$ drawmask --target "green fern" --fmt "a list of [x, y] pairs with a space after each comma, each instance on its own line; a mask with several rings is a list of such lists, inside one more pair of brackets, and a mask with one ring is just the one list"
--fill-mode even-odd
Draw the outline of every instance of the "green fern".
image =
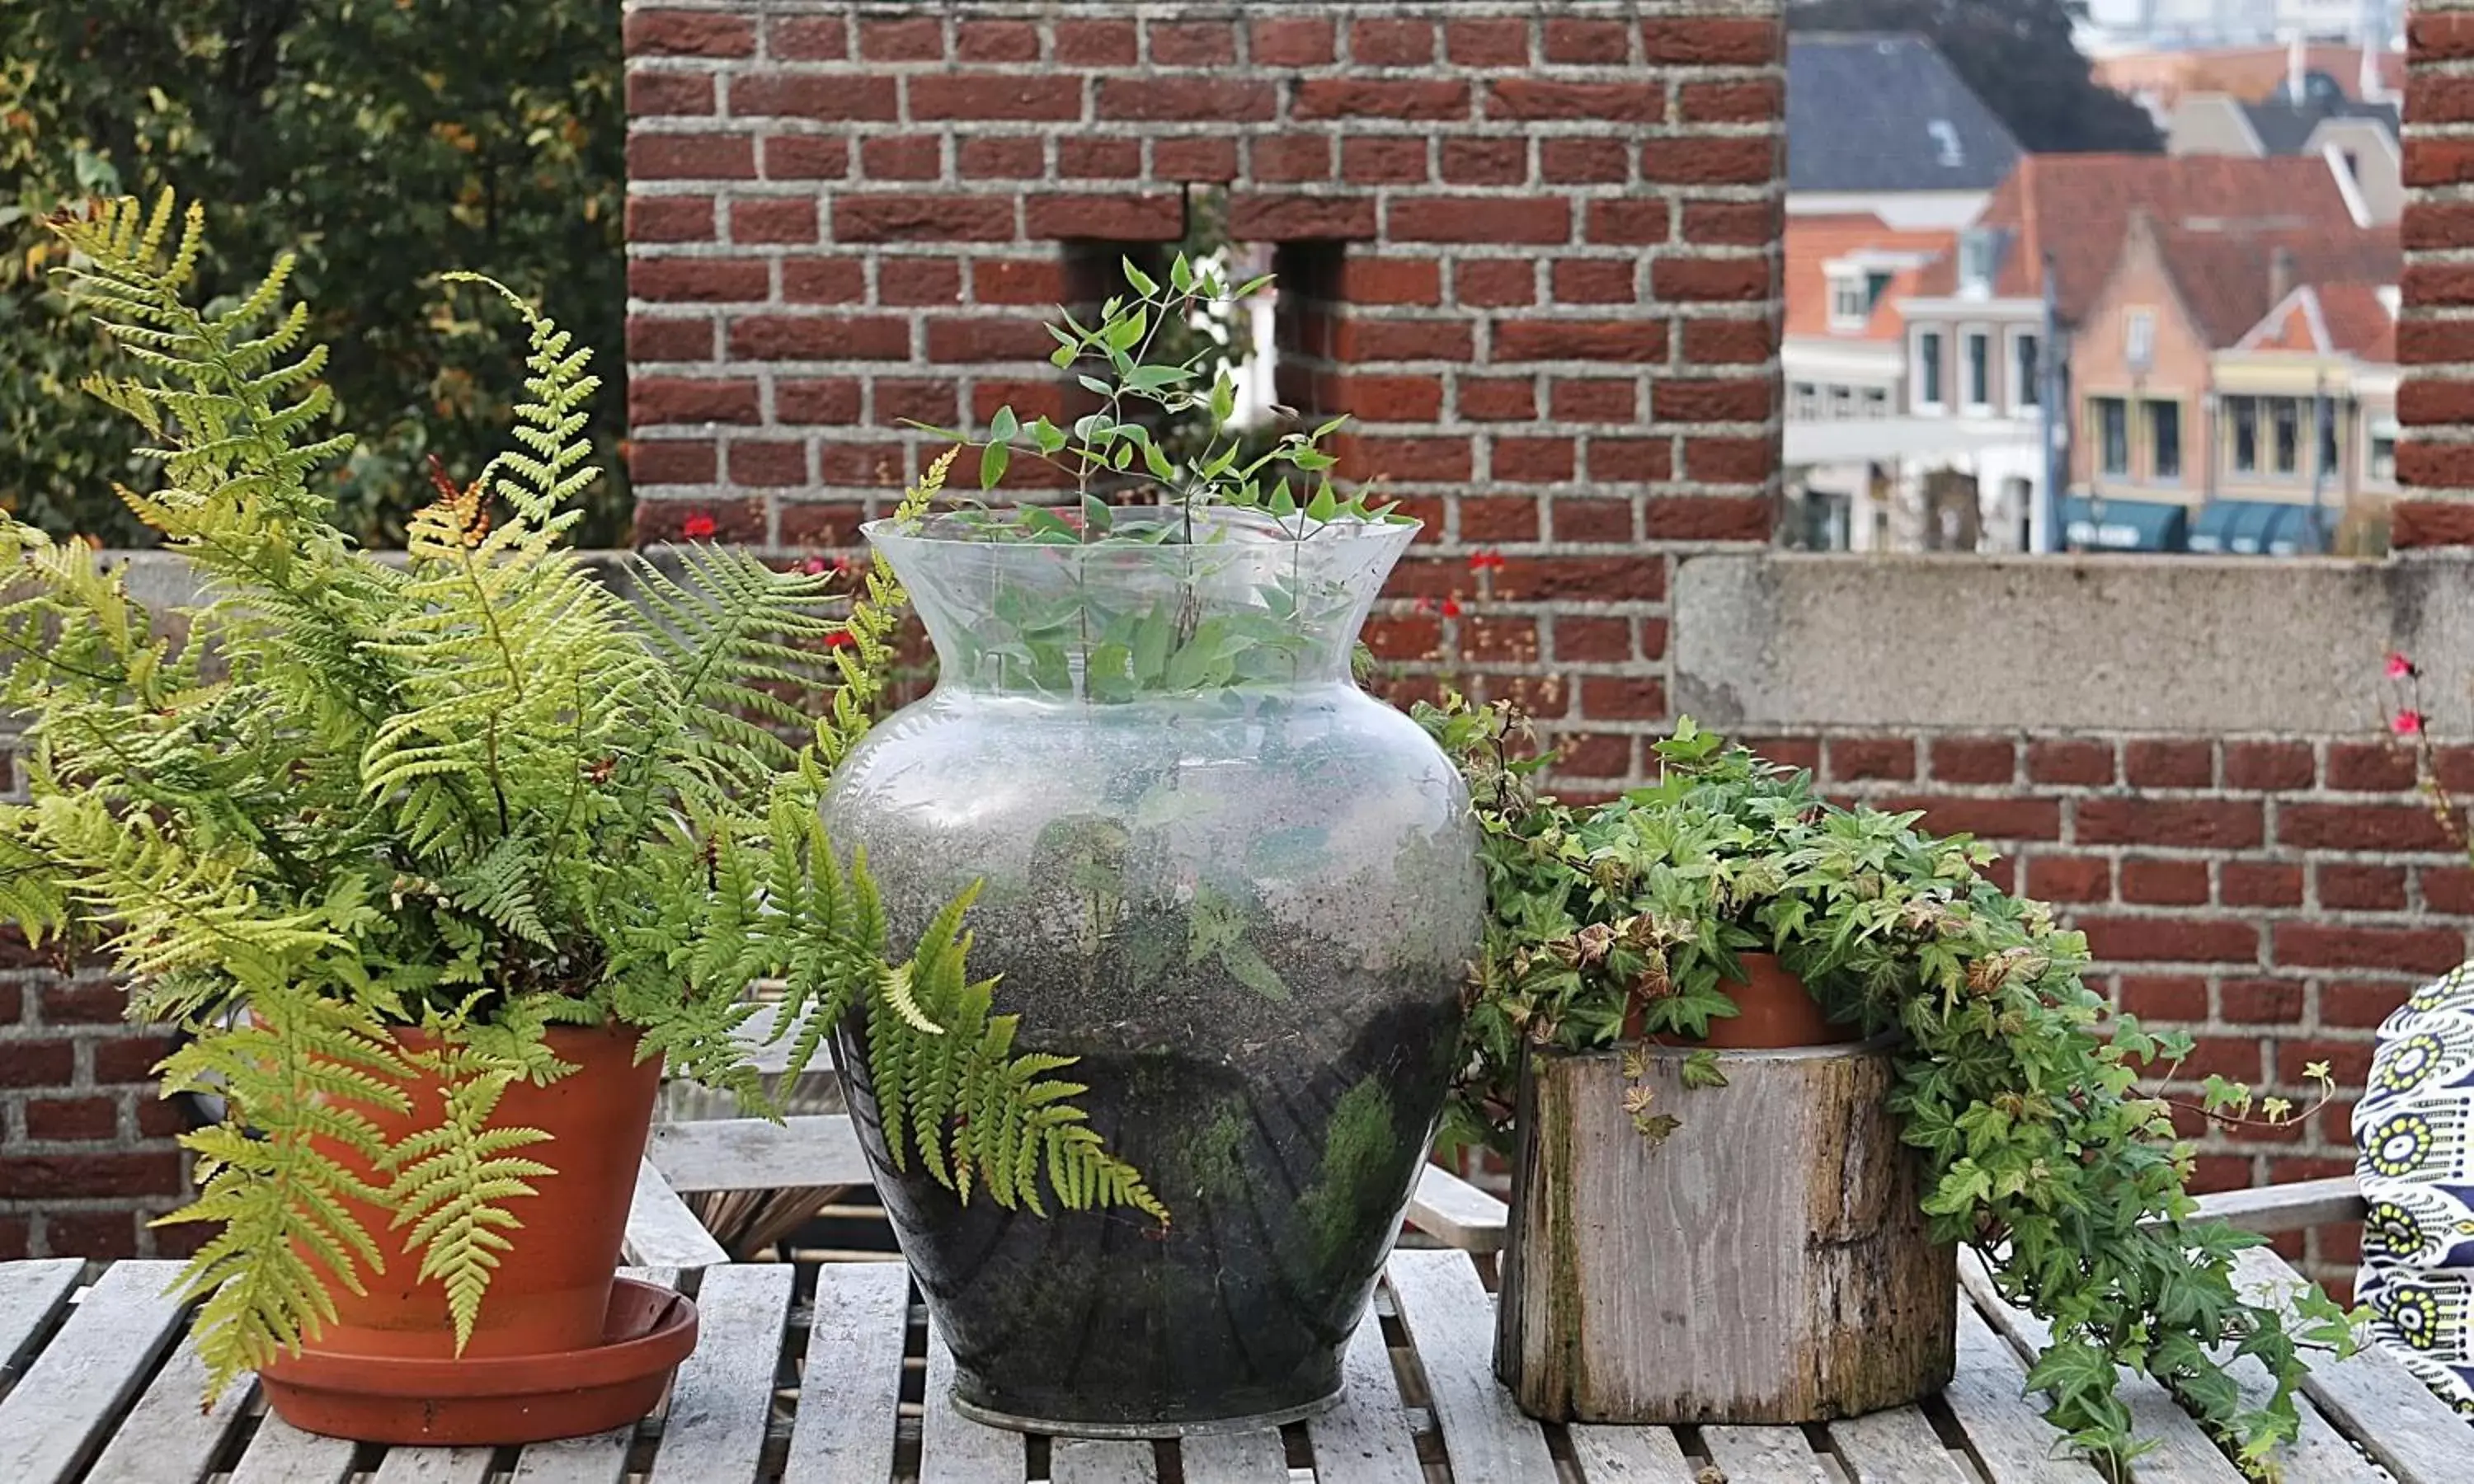
[[[341, 1293], [404, 1257], [446, 1294], [459, 1350], [485, 1319], [488, 1289], [539, 1183], [559, 1178], [540, 1131], [494, 1126], [506, 1089], [569, 1074], [544, 1041], [553, 1024], [633, 1026], [643, 1056], [743, 1096], [760, 1091], [743, 1044], [755, 979], [784, 976], [798, 1066], [849, 1017], [886, 1024], [877, 1041], [935, 1075], [892, 1105], [958, 1188], [1021, 1200], [1036, 1168], [1061, 1202], [1157, 1205], [1077, 1121], [1047, 1060], [1015, 1058], [960, 984], [959, 909], [909, 964], [887, 959], [884, 911], [861, 860], [843, 866], [818, 822], [817, 799], [880, 697], [903, 594], [881, 568], [849, 594], [830, 576], [778, 571], [740, 552], [696, 549], [605, 579], [563, 544], [594, 474], [586, 439], [591, 357], [549, 319], [487, 278], [450, 274], [514, 305], [527, 331], [525, 389], [510, 448], [413, 518], [403, 563], [362, 553], [330, 522], [323, 472], [346, 451], [285, 262], [228, 305], [194, 306], [202, 215], [165, 199], [150, 212], [126, 200], [54, 225], [75, 251], [65, 287], [120, 349], [124, 371], [90, 387], [144, 428], [160, 486], [121, 491], [132, 509], [205, 579], [202, 601], [174, 614], [152, 613], [87, 552], [0, 517], [0, 653], [9, 664], [0, 701], [24, 716], [30, 804], [0, 806], [0, 910], [37, 943], [69, 933], [100, 939], [131, 985], [132, 1015], [187, 1026], [193, 1038], [162, 1068], [165, 1090], [220, 1089], [229, 1120], [194, 1135], [199, 1198], [168, 1220], [220, 1224], [182, 1277], [213, 1390], [316, 1337]], [[902, 507], [915, 515], [942, 479], [943, 463]], [[366, 1231], [353, 1209], [385, 1211], [390, 1230]]]

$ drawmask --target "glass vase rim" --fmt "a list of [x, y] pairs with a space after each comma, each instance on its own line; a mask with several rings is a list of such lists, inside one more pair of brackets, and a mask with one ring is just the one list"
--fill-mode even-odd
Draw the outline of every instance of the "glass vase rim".
[[[1007, 539], [945, 523], [953, 513], [940, 513], [915, 524], [886, 515], [861, 523], [858, 534], [872, 546], [905, 541], [922, 546], [1112, 553], [1142, 551], [1187, 551], [1216, 547], [1221, 550], [1392, 542], [1410, 544], [1426, 525], [1413, 516], [1377, 519], [1344, 517], [1322, 522], [1312, 532], [1291, 533], [1282, 525], [1277, 537], [1258, 527], [1244, 531], [1239, 539], [1228, 542], [1118, 542], [1105, 539], [1071, 542]], [[1279, 517], [1239, 507], [1214, 507], [1211, 519], [1249, 516], [1278, 527]], [[1142, 521], [1155, 509], [1167, 513], [1171, 507], [1112, 507], [1118, 521]], [[1079, 516], [1069, 507], [1052, 507], [1062, 516]]]

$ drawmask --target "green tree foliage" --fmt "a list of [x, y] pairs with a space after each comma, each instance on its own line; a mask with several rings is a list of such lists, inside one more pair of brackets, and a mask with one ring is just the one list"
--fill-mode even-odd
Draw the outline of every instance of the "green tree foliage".
[[2153, 120], [2138, 103], [2095, 82], [2088, 58], [2078, 50], [2073, 28], [2087, 13], [2086, 0], [1790, 0], [1786, 15], [1790, 30], [1807, 32], [1883, 32], [1918, 34], [1933, 41], [1958, 74], [2030, 153], [2093, 152], [2155, 153], [2163, 146]]
[[[1938, 838], [1915, 830], [1916, 816], [1828, 804], [1809, 780], [1685, 723], [1657, 748], [1662, 780], [1598, 808], [1573, 809], [1535, 791], [1539, 771], [1508, 708], [1419, 707], [1419, 721], [1461, 762], [1478, 807], [1492, 914], [1467, 1024], [1467, 1073], [1446, 1132], [1502, 1142], [1523, 1057], [1537, 1046], [1590, 1051], [1642, 1036], [1703, 1037], [1712, 1017], [1734, 1015], [1740, 953], [1773, 951], [1838, 1022], [1901, 1033], [1891, 1106], [1929, 1171], [1922, 1206], [1937, 1240], [1976, 1245], [2004, 1294], [2050, 1322], [2054, 1338], [2029, 1374], [2052, 1422], [2118, 1481], [2143, 1448], [2118, 1392], [2120, 1366], [2141, 1369], [2174, 1390], [2255, 1476], [2271, 1471], [2273, 1449], [2295, 1439], [2302, 1345], [2350, 1346], [2349, 1317], [2315, 1289], [2300, 1297], [2300, 1327], [2235, 1291], [2232, 1259], [2265, 1239], [2195, 1216], [2191, 1146], [2177, 1139], [2169, 1105], [2140, 1089], [2143, 1066], [2170, 1076], [2190, 1040], [2147, 1033], [2083, 981], [2087, 946], [2039, 904], [2006, 895], [1979, 874], [1993, 852], [1966, 837]], [[1665, 1111], [1647, 1108], [1636, 1087], [1626, 1108], [1651, 1137], [1691, 1118], [1689, 1093]], [[2224, 1367], [2228, 1355], [2256, 1356], [2277, 1379], [2272, 1392], [2245, 1394]], [[2245, 1117], [2248, 1093], [2223, 1083], [2210, 1086], [2204, 1113]], [[1689, 1082], [1717, 1074], [1714, 1057]]]
[[[368, 544], [402, 546], [413, 511], [428, 501], [425, 456], [477, 468], [521, 391], [474, 308], [430, 271], [440, 261], [481, 267], [531, 298], [552, 292], [578, 316], [571, 328], [603, 368], [621, 368], [623, 136], [618, 7], [596, 0], [13, 0], [0, 9], [0, 507], [56, 536], [84, 533], [112, 544], [148, 542], [152, 535], [109, 491], [139, 474], [111, 411], [72, 394], [85, 374], [115, 364], [107, 347], [73, 325], [49, 273], [62, 251], [41, 224], [61, 203], [169, 187], [209, 203], [213, 245], [196, 267], [202, 299], [243, 293], [279, 251], [297, 251], [296, 288], [319, 306], [308, 333], [334, 347], [323, 376], [361, 441], [326, 478], [340, 528]], [[583, 544], [623, 544], [631, 507], [618, 458], [624, 396], [603, 399], [589, 424], [593, 464], [605, 474], [584, 499]]]
[[[192, 297], [207, 251], [200, 209], [178, 223], [169, 192], [151, 217], [130, 200], [55, 226], [75, 252], [67, 292], [115, 338], [132, 373], [87, 385], [146, 433], [138, 458], [161, 474], [121, 493], [130, 511], [196, 569], [204, 601], [171, 615], [147, 612], [85, 548], [0, 516], [0, 650], [12, 659], [0, 704], [26, 716], [31, 802], [0, 807], [0, 913], [36, 940], [74, 927], [97, 933], [130, 982], [133, 1018], [185, 1024], [195, 1039], [162, 1067], [166, 1092], [219, 1089], [229, 1121], [194, 1135], [200, 1199], [169, 1219], [220, 1224], [183, 1278], [215, 1386], [315, 1336], [343, 1289], [401, 1255], [445, 1290], [461, 1345], [537, 1181], [557, 1176], [549, 1136], [491, 1120], [507, 1087], [567, 1075], [543, 1040], [551, 1024], [628, 1024], [671, 1069], [763, 1103], [740, 1041], [757, 978], [785, 979], [794, 1078], [836, 1023], [865, 1016], [875, 1055], [935, 1073], [878, 1086], [888, 1127], [910, 1126], [947, 1187], [1037, 1209], [1040, 1178], [1063, 1206], [1163, 1209], [1084, 1124], [1059, 1059], [1010, 1056], [1012, 1026], [967, 979], [958, 902], [910, 955], [895, 959], [863, 861], [840, 862], [818, 819], [828, 770], [866, 725], [866, 706], [819, 704], [834, 680], [871, 697], [899, 588], [880, 570], [843, 619], [834, 577], [778, 572], [737, 549], [691, 548], [668, 572], [643, 561], [605, 581], [570, 545], [597, 475], [590, 448], [591, 352], [502, 286], [530, 330], [513, 446], [411, 515], [407, 562], [376, 559], [331, 522], [327, 472], [352, 444], [325, 430], [334, 407], [307, 306], [289, 301], [290, 258], [245, 292], [202, 310]], [[374, 1114], [406, 1112], [416, 1074], [443, 1087], [444, 1122], [389, 1142]], [[943, 462], [903, 507], [914, 519], [942, 482]], [[347, 1201], [389, 1211], [393, 1231], [371, 1232]], [[821, 712], [806, 747], [783, 735]]]

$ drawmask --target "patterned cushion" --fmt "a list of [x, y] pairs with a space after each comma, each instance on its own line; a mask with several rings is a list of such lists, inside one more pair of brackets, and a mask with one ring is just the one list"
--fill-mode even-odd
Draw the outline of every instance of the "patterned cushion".
[[2363, 1233], [2359, 1299], [2375, 1312], [2375, 1331], [2412, 1371], [2466, 1415], [2474, 1416], [2474, 964], [2421, 989], [2382, 1026], [2368, 1087], [2352, 1118], [2360, 1179], [2370, 1209]]

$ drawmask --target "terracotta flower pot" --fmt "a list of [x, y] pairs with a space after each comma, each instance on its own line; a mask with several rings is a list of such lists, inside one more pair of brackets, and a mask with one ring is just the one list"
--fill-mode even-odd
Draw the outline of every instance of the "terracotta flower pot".
[[[613, 1286], [629, 1208], [661, 1076], [659, 1057], [637, 1063], [638, 1031], [615, 1027], [554, 1027], [546, 1035], [551, 1053], [578, 1069], [544, 1088], [521, 1082], [507, 1089], [490, 1120], [495, 1128], [538, 1128], [552, 1138], [522, 1151], [557, 1172], [532, 1181], [536, 1195], [517, 1198], [507, 1208], [521, 1223], [491, 1281], [463, 1362], [535, 1356], [570, 1382], [576, 1352], [608, 1350], [614, 1342]], [[407, 1395], [438, 1397], [432, 1373], [457, 1359], [446, 1291], [435, 1281], [419, 1281], [420, 1256], [401, 1252], [404, 1235], [386, 1209], [357, 1200], [346, 1204], [386, 1255], [384, 1272], [360, 1271], [366, 1293], [335, 1292], [337, 1315], [302, 1352], [268, 1368], [264, 1376], [275, 1410], [298, 1425], [370, 1441], [405, 1441], [399, 1426], [376, 1421], [386, 1398], [370, 1383], [371, 1365], [391, 1360], [400, 1365]], [[554, 1414], [528, 1412], [523, 1436], [473, 1437], [449, 1417], [424, 1437], [504, 1444], [565, 1436], [612, 1424], [605, 1421], [566, 1428]], [[373, 1118], [390, 1142], [436, 1125], [442, 1114], [442, 1090], [432, 1082], [414, 1087], [411, 1111]], [[286, 1398], [338, 1392], [372, 1394], [372, 1408], [362, 1425], [330, 1404], [296, 1416]], [[680, 1357], [673, 1353], [659, 1368], [636, 1416], [659, 1399], [659, 1379]], [[418, 1032], [403, 1032], [407, 1045], [427, 1040]], [[666, 1328], [670, 1342], [681, 1334], [674, 1321]]]
[[[1739, 1016], [1711, 1018], [1707, 1038], [1652, 1037], [1659, 1044], [1703, 1046], [1719, 1050], [1770, 1050], [1852, 1044], [1862, 1039], [1858, 1026], [1832, 1023], [1800, 979], [1785, 969], [1775, 954], [1744, 953], [1738, 959], [1750, 982], [1727, 983], [1720, 986], [1739, 1003]], [[1627, 1028], [1628, 1039], [1639, 1037], [1637, 1019]]]

